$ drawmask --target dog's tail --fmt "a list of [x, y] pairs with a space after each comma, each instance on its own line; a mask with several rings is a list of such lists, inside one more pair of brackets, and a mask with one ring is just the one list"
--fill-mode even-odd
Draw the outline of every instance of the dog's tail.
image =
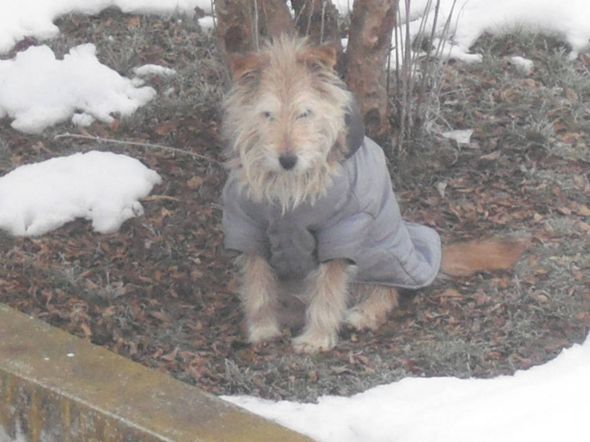
[[519, 240], [505, 240], [507, 239], [496, 240], [492, 239], [488, 240], [462, 242], [443, 246], [442, 257], [441, 271], [445, 274], [452, 276], [468, 276], [478, 272], [486, 271], [505, 270], [512, 268], [516, 262], [529, 245], [530, 242], [528, 238]]

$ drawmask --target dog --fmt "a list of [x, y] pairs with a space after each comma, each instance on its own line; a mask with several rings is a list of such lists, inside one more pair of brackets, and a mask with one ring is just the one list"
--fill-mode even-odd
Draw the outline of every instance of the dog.
[[303, 354], [331, 350], [337, 343], [339, 329], [345, 324], [355, 329], [377, 329], [398, 304], [398, 288], [418, 289], [430, 285], [440, 272], [460, 276], [480, 271], [511, 268], [524, 249], [520, 243], [490, 240], [451, 245], [442, 249], [439, 235], [432, 228], [402, 221], [382, 148], [364, 134], [364, 126], [353, 96], [334, 69], [337, 61], [337, 50], [329, 45], [312, 47], [303, 39], [282, 36], [258, 52], [233, 56], [230, 67], [233, 83], [223, 103], [222, 134], [226, 144], [228, 178], [223, 191], [223, 223], [225, 248], [239, 252], [240, 297], [245, 315], [248, 339], [253, 345], [282, 336], [279, 314], [282, 292], [294, 293], [305, 305], [305, 319], [302, 332], [292, 340], [294, 350]]

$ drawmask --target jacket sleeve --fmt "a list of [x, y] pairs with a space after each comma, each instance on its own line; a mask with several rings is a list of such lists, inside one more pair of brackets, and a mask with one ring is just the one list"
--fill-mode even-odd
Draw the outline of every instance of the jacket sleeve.
[[249, 210], [248, 202], [237, 189], [235, 183], [228, 182], [223, 191], [223, 213], [222, 222], [224, 233], [224, 245], [226, 249], [249, 254], [256, 254], [268, 258], [269, 254], [269, 245], [266, 233], [266, 224], [262, 217], [258, 218], [253, 210]]

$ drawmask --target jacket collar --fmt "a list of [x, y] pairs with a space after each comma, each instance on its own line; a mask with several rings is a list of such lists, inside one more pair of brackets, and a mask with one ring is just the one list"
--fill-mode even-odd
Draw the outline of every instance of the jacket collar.
[[358, 105], [354, 100], [349, 111], [345, 116], [345, 123], [348, 127], [348, 131], [346, 139], [348, 149], [344, 161], [353, 156], [359, 149], [362, 146], [365, 134], [365, 129]]

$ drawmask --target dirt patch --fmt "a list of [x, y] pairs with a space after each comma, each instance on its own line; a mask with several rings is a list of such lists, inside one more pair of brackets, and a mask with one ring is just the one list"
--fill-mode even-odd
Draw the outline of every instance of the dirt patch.
[[[241, 328], [242, 320], [229, 258], [222, 248], [219, 196], [226, 174], [221, 166], [218, 107], [225, 79], [215, 57], [214, 44], [193, 19], [129, 16], [111, 9], [96, 17], [70, 16], [59, 20], [62, 36], [47, 43], [60, 55], [78, 43], [95, 42], [99, 59], [126, 76], [137, 64], [158, 63], [178, 70], [177, 76], [149, 81], [158, 91], [158, 97], [131, 117], [108, 125], [96, 123], [85, 131], [66, 124], [48, 130], [39, 136], [26, 136], [12, 130], [7, 119], [0, 121], [0, 173], [18, 165], [78, 151], [98, 149], [130, 154], [160, 173], [164, 181], [144, 203], [145, 216], [126, 222], [119, 233], [99, 236], [86, 222], [77, 221], [41, 238], [23, 239], [0, 234], [0, 301], [116, 352], [216, 394], [244, 394], [310, 401], [323, 394], [349, 394], [408, 376], [496, 376], [543, 363], [574, 342], [582, 342], [590, 327], [590, 294], [589, 145], [590, 60], [583, 56], [571, 64], [557, 48], [538, 37], [527, 37], [521, 45], [482, 39], [478, 46], [485, 56], [482, 65], [448, 64], [436, 123], [449, 129], [475, 129], [471, 145], [459, 146], [430, 134], [420, 139], [411, 155], [391, 160], [398, 196], [406, 218], [436, 227], [446, 241], [491, 236], [530, 235], [532, 246], [513, 272], [479, 275], [472, 278], [439, 282], [427, 290], [404, 294], [401, 306], [378, 332], [357, 334], [344, 330], [337, 350], [316, 356], [295, 355], [290, 348], [290, 337], [255, 349], [246, 343]], [[182, 149], [186, 154], [150, 147], [129, 146], [55, 136], [67, 132], [166, 145]], [[525, 76], [503, 59], [502, 55], [526, 55], [535, 61], [534, 73]], [[19, 50], [36, 42], [22, 41]]]

